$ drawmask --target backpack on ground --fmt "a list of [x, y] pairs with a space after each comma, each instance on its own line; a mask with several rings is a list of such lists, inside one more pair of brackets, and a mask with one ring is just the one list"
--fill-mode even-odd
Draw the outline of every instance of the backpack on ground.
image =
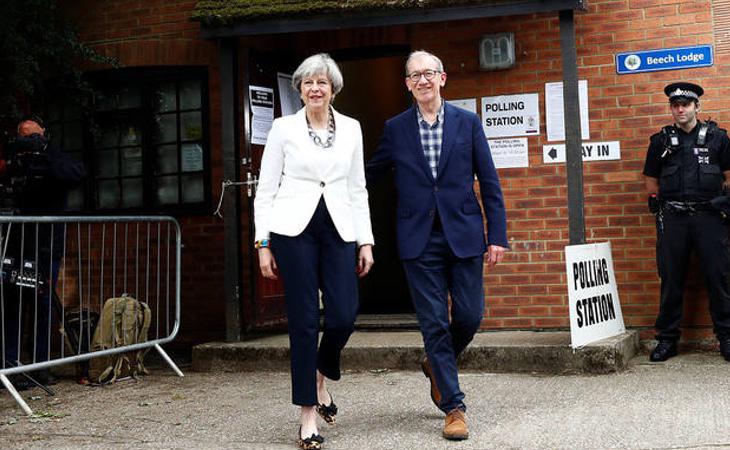
[[[151, 310], [145, 302], [141, 302], [126, 294], [121, 296], [107, 299], [103, 307], [100, 318], [92, 339], [92, 352], [127, 346], [147, 341], [147, 336], [151, 321]], [[94, 358], [90, 361], [89, 378], [94, 383], [112, 383], [116, 379], [148, 373], [144, 366], [143, 361], [148, 349], [142, 349], [133, 351], [117, 353]]]

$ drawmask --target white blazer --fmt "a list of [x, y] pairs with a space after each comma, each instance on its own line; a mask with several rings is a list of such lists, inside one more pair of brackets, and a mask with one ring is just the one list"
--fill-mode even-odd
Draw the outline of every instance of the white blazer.
[[309, 136], [304, 107], [295, 114], [279, 118], [274, 121], [268, 136], [262, 159], [259, 181], [254, 202], [255, 240], [269, 239], [271, 232], [288, 236], [297, 236], [303, 232], [313, 215], [319, 200], [323, 196], [329, 213], [340, 236], [346, 242], [356, 241], [358, 245], [373, 244], [373, 239], [364, 171], [362, 132], [358, 121], [334, 111], [336, 132], [333, 146], [326, 149], [316, 146]]

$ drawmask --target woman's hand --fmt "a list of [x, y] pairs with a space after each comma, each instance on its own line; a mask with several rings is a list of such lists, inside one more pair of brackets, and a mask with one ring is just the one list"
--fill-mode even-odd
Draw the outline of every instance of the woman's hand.
[[359, 248], [358, 261], [356, 271], [361, 278], [368, 274], [374, 262], [372, 251], [372, 245], [368, 244], [363, 245]]
[[262, 276], [268, 279], [276, 280], [278, 278], [275, 272], [277, 268], [276, 262], [273, 254], [269, 248], [263, 247], [258, 250], [259, 264]]

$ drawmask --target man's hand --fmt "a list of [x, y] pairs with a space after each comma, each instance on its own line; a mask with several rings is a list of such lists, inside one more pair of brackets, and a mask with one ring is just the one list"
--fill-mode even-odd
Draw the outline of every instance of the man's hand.
[[359, 248], [358, 261], [356, 271], [359, 277], [362, 278], [368, 274], [374, 262], [372, 251], [372, 245], [368, 244], [363, 245]]
[[507, 248], [495, 245], [489, 245], [487, 250], [486, 261], [489, 268], [494, 266], [503, 260], [504, 254], [507, 250]]
[[269, 279], [275, 280], [278, 278], [275, 272], [277, 268], [276, 262], [273, 254], [269, 248], [263, 247], [258, 250], [259, 264], [262, 276]]

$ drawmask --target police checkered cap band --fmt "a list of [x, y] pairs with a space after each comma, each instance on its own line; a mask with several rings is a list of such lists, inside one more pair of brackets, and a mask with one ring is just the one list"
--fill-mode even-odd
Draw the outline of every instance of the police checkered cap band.
[[698, 99], [699, 99], [698, 95], [694, 92], [689, 90], [685, 90], [678, 88], [676, 90], [672, 91], [669, 97], [671, 98], [681, 96], [689, 98]]

